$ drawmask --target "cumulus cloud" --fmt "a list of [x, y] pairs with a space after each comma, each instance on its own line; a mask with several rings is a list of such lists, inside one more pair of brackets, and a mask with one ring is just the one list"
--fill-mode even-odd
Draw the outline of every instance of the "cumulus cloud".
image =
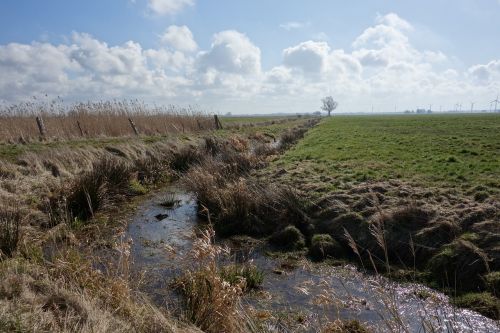
[[412, 63], [429, 62], [437, 63], [446, 61], [447, 57], [441, 51], [431, 51], [427, 50], [419, 51], [412, 46], [406, 33], [413, 29], [412, 25], [392, 12], [376, 19], [377, 24], [364, 30], [354, 41], [352, 45], [354, 49], [353, 54], [361, 62], [363, 66], [374, 67], [385, 67], [395, 63], [404, 62]]
[[171, 15], [176, 14], [181, 11], [186, 7], [194, 5], [194, 0], [148, 0], [148, 8], [154, 13], [158, 15]]
[[221, 72], [240, 74], [259, 74], [261, 70], [261, 52], [259, 48], [253, 44], [247, 36], [235, 30], [226, 30], [218, 33], [214, 35], [212, 44], [210, 50], [201, 52], [199, 56], [198, 63], [201, 70], [207, 70], [212, 69]]
[[500, 80], [500, 60], [494, 60], [486, 64], [480, 64], [472, 66], [468, 69], [468, 74], [473, 78], [475, 82], [482, 84], [488, 84], [492, 82]]
[[327, 65], [330, 48], [326, 42], [307, 41], [295, 46], [287, 48], [283, 51], [284, 63], [287, 67], [298, 69], [306, 73], [320, 73], [324, 71]]
[[197, 50], [198, 46], [190, 29], [186, 26], [180, 26], [172, 25], [167, 28], [165, 32], [161, 37], [162, 42], [171, 46], [179, 51], [192, 52]]
[[407, 31], [413, 30], [413, 26], [407, 21], [398, 16], [397, 14], [393, 13], [389, 13], [385, 15], [377, 15], [376, 23], [380, 24], [393, 27], [399, 30], [409, 30]]
[[196, 103], [225, 112], [287, 111], [292, 112], [317, 110], [319, 98], [332, 93], [340, 102], [340, 108], [350, 105], [345, 111], [366, 111], [375, 101], [393, 111], [395, 102], [400, 107], [413, 108], [422, 103], [455, 103], [460, 99], [491, 100], [500, 88], [500, 58], [484, 64], [476, 64], [464, 71], [451, 66], [447, 55], [438, 50], [426, 50], [413, 46], [410, 39], [411, 24], [394, 14], [380, 16], [353, 41], [351, 50], [341, 49], [324, 41], [310, 40], [285, 48], [282, 52], [282, 61], [269, 68], [262, 68], [261, 51], [243, 32], [228, 30], [215, 33], [208, 48], [199, 51], [193, 35], [187, 26], [170, 26], [162, 37], [163, 44], [156, 48], [145, 48], [139, 43], [130, 41], [117, 45], [111, 45], [88, 34], [75, 32], [67, 42], [59, 45], [37, 42], [28, 44], [14, 43], [0, 46], [0, 100], [15, 102], [36, 95], [61, 96], [67, 100], [119, 98], [139, 98], [160, 103]]

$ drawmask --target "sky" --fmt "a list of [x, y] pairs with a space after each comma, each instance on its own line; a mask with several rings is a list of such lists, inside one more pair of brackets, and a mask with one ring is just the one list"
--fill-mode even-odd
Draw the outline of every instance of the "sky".
[[387, 112], [430, 107], [434, 110], [472, 109], [488, 109], [500, 90], [500, 0], [436, 0], [406, 1], [386, 0], [344, 1], [322, 0], [254, 0], [250, 1], [218, 0], [100, 0], [76, 1], [2, 0], [0, 4], [0, 102], [5, 105], [27, 101], [34, 97], [49, 99], [59, 97], [66, 101], [125, 99], [139, 99], [152, 104], [196, 105], [211, 112], [240, 114], [286, 112], [312, 112], [320, 109], [322, 97], [330, 95], [339, 103], [338, 112]]

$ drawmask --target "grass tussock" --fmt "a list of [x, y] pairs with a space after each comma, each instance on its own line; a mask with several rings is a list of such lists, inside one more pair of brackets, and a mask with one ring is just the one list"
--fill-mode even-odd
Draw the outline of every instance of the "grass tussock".
[[292, 225], [288, 225], [283, 229], [276, 232], [271, 236], [270, 241], [272, 244], [282, 249], [289, 250], [300, 250], [306, 246], [305, 238], [298, 228]]
[[4, 207], [0, 207], [0, 261], [4, 255], [8, 257], [14, 253], [20, 240], [20, 227], [22, 219], [21, 213], [17, 211]]
[[72, 217], [86, 220], [94, 216], [95, 212], [113, 203], [122, 201], [126, 196], [130, 194], [130, 185], [132, 174], [132, 167], [120, 158], [105, 156], [93, 163], [91, 169], [76, 178], [67, 191], [66, 200], [68, 210]]
[[326, 234], [317, 234], [312, 237], [311, 244], [309, 250], [309, 254], [312, 259], [316, 261], [320, 261], [327, 258], [338, 258], [342, 256], [344, 251], [338, 242], [331, 237], [330, 235]]
[[462, 239], [458, 239], [443, 247], [435, 256], [431, 258], [428, 264], [430, 270], [436, 279], [444, 286], [449, 286], [456, 289], [470, 291], [481, 290], [485, 289], [483, 277], [481, 276], [489, 272], [488, 257], [483, 251], [470, 241]]
[[253, 289], [257, 289], [263, 283], [264, 277], [264, 273], [256, 266], [251, 263], [247, 263], [241, 264], [233, 264], [226, 266], [222, 267], [221, 271], [221, 275], [223, 279], [232, 285], [239, 285], [243, 279], [245, 282], [244, 287], [244, 291], [248, 291]]
[[208, 227], [195, 242], [191, 251], [194, 267], [190, 268], [183, 276], [178, 279], [176, 286], [184, 294], [185, 304], [185, 315], [188, 320], [204, 331], [209, 332], [248, 332], [248, 321], [241, 307], [241, 297], [247, 285], [246, 279], [242, 276], [228, 275], [228, 271], [220, 268], [219, 261], [222, 257], [229, 256], [229, 249], [213, 244], [214, 230]]

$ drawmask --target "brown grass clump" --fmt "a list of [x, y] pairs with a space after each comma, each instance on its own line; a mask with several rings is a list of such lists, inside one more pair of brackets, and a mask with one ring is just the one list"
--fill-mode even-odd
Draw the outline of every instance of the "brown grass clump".
[[240, 303], [243, 292], [246, 287], [246, 281], [243, 277], [236, 279], [230, 283], [223, 278], [224, 272], [219, 265], [219, 260], [223, 257], [229, 255], [229, 249], [212, 244], [215, 232], [209, 227], [194, 243], [191, 255], [195, 266], [188, 270], [186, 274], [178, 280], [177, 287], [181, 290], [185, 300], [185, 315], [187, 319], [204, 331], [209, 332], [248, 332], [248, 321], [244, 314]]
[[130, 165], [116, 157], [105, 156], [94, 162], [90, 170], [77, 177], [69, 189], [66, 197], [67, 207], [71, 216], [86, 220], [94, 216], [94, 213], [113, 202], [120, 202], [126, 195], [130, 193], [131, 167]]
[[111, 101], [65, 104], [61, 101], [52, 101], [47, 103], [40, 101], [36, 101], [7, 106], [0, 106], [0, 122], [5, 125], [0, 128], [0, 141], [25, 143], [38, 140], [40, 135], [35, 118], [40, 116], [45, 126], [46, 132], [43, 139], [69, 139], [81, 137], [87, 138], [131, 136], [136, 135], [130, 124], [129, 119], [133, 121], [140, 135], [162, 135], [183, 132], [190, 132], [211, 129], [215, 129], [214, 119], [201, 111], [191, 107], [187, 108], [180, 108], [172, 105], [164, 107], [158, 106], [149, 106], [136, 100], [137, 101]]
[[208, 167], [208, 163], [191, 169], [184, 178], [184, 182], [189, 189], [197, 194], [197, 198], [201, 207], [206, 207], [216, 230], [220, 235], [225, 236], [237, 234], [242, 234], [258, 236], [267, 235], [273, 232], [278, 228], [289, 223], [295, 225], [303, 232], [308, 230], [309, 226], [306, 215], [301, 209], [304, 205], [295, 190], [273, 184], [263, 184], [254, 179], [236, 178], [232, 175], [225, 176], [219, 173], [220, 168], [215, 170]]
[[192, 166], [183, 178], [183, 182], [187, 188], [196, 194], [201, 208], [206, 208], [205, 213], [209, 211], [209, 217], [218, 233], [222, 236], [238, 234], [257, 235], [268, 235], [281, 226], [292, 224], [299, 228], [302, 233], [308, 233], [309, 223], [307, 216], [304, 212], [305, 204], [296, 191], [290, 188], [262, 182], [252, 177], [242, 178], [266, 162], [247, 151], [238, 152], [232, 141], [226, 142], [211, 138], [206, 140], [206, 149], [211, 155], [203, 159], [201, 164]]
[[0, 207], [0, 261], [3, 256], [11, 256], [17, 248], [18, 243], [20, 239], [20, 227], [22, 218], [19, 211], [14, 211], [5, 207]]
[[185, 172], [192, 166], [199, 163], [204, 157], [203, 153], [197, 147], [189, 145], [190, 146], [184, 146], [173, 152], [171, 159], [169, 161], [169, 165], [172, 170], [179, 172]]

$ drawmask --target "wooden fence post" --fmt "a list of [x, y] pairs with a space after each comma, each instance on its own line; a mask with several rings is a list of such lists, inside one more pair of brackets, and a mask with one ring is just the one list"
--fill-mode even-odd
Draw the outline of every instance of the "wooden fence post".
[[128, 120], [136, 136], [139, 136], [139, 133], [137, 128], [134, 122], [131, 118], [128, 118]]
[[217, 130], [222, 129], [223, 129], [222, 125], [217, 115], [214, 115], [215, 126]]
[[43, 140], [45, 138], [46, 134], [46, 129], [44, 125], [43, 120], [41, 117], [42, 116], [37, 116], [36, 119], [37, 124], [40, 134]]
[[85, 134], [82, 127], [80, 122], [77, 120], [77, 125], [81, 135], [83, 138], [85, 135]]

